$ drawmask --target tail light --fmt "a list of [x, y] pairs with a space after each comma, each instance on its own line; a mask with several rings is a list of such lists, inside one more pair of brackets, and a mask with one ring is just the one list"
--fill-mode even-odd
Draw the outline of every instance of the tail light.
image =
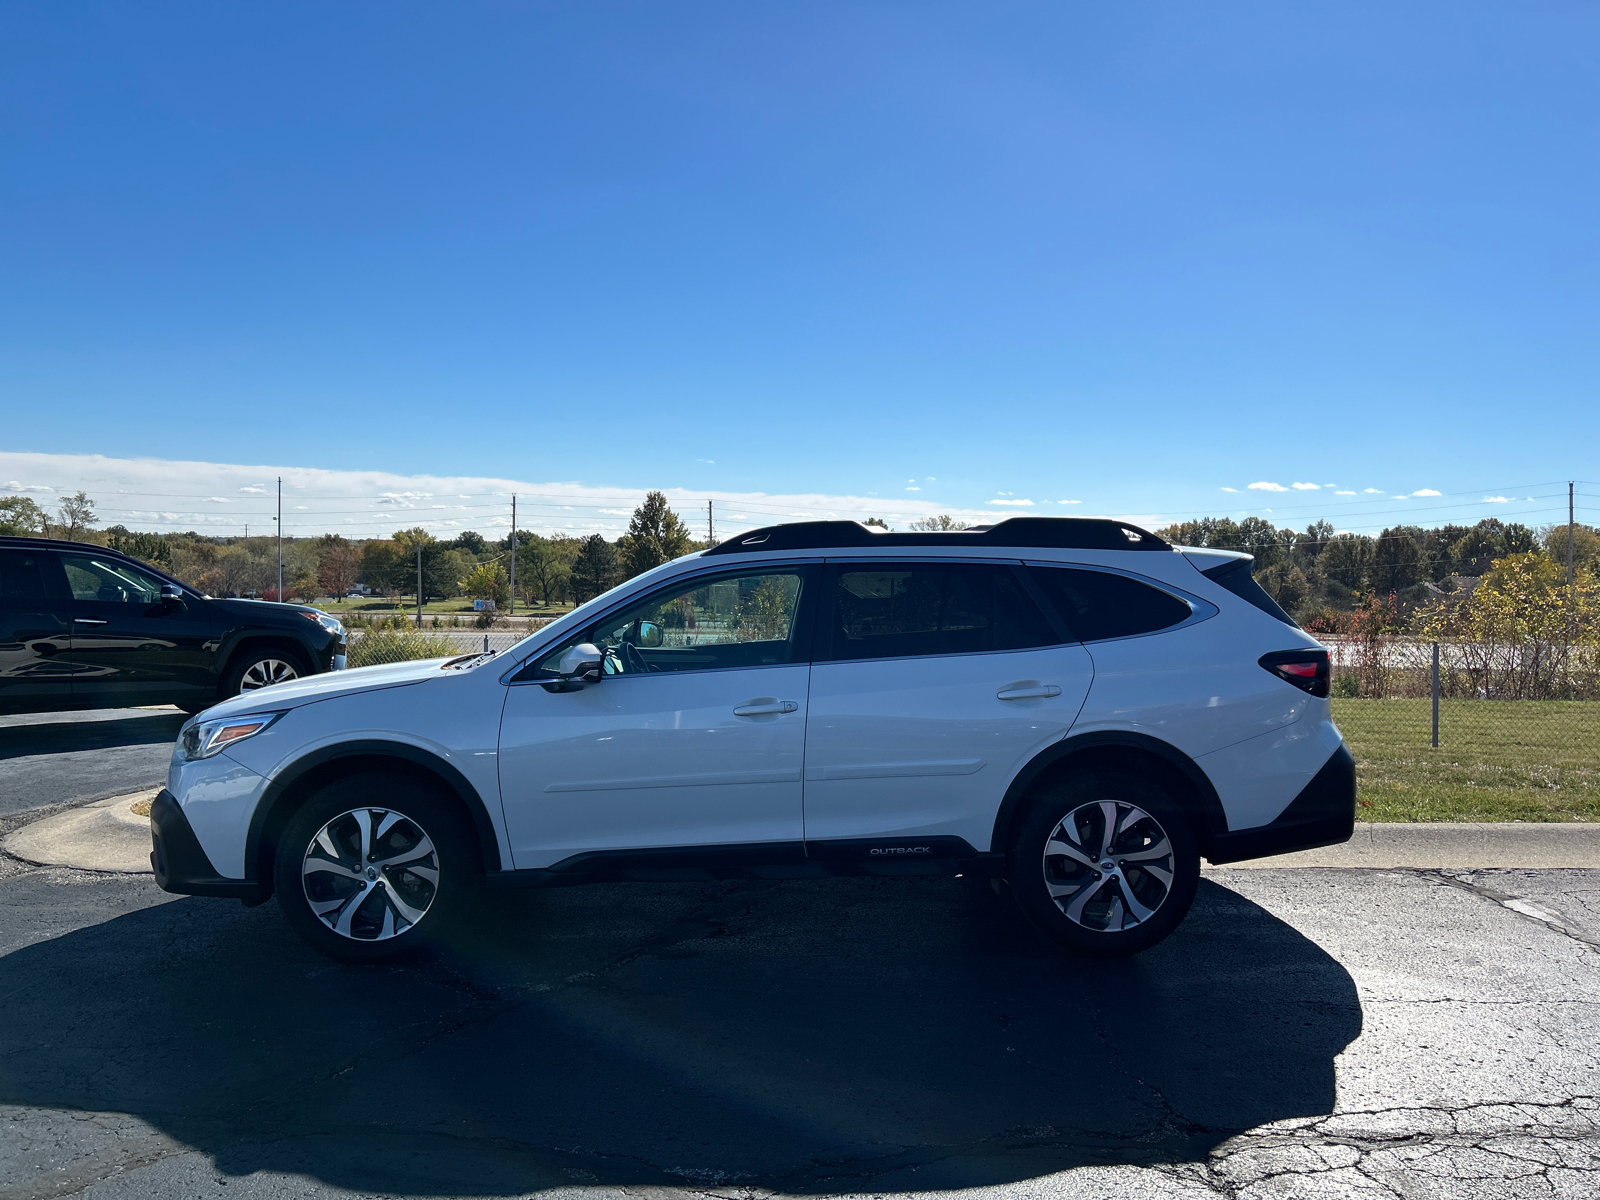
[[1271, 652], [1262, 656], [1258, 663], [1266, 670], [1315, 697], [1326, 698], [1330, 695], [1330, 659], [1328, 651], [1319, 649]]

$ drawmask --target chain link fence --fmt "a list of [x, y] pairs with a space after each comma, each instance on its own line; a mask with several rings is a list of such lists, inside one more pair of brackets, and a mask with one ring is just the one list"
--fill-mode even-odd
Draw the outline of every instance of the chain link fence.
[[409, 627], [399, 621], [371, 627], [347, 628], [347, 666], [351, 668], [507, 650], [549, 621], [534, 620], [524, 628], [479, 630], [473, 629], [438, 629]]
[[1321, 638], [1330, 651], [1334, 718], [1357, 760], [1359, 815], [1375, 820], [1600, 820], [1600, 662], [1594, 645], [1542, 641], [1440, 642], [1386, 636], [1375, 638]]

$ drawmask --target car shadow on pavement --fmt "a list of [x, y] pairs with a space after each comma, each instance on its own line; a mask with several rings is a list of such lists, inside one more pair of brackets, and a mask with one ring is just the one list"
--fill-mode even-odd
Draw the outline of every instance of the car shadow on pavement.
[[173, 742], [188, 715], [178, 710], [164, 710], [137, 716], [122, 716], [119, 710], [115, 719], [101, 718], [95, 713], [84, 713], [79, 720], [43, 719], [19, 724], [15, 717], [0, 727], [0, 760], [79, 751]]
[[1207, 879], [1186, 924], [1164, 944], [1130, 961], [1068, 959], [1021, 924], [1007, 901], [963, 880], [923, 879], [620, 885], [501, 895], [453, 949], [407, 967], [355, 968], [325, 962], [300, 946], [274, 910], [192, 898], [154, 906], [15, 952], [0, 961], [0, 1104], [132, 1114], [208, 1157], [224, 1175], [290, 1171], [360, 1192], [502, 1196], [559, 1186], [618, 1185], [773, 1189], [789, 1193], [931, 1190], [1009, 1183], [1080, 1165], [1196, 1161], [1231, 1134], [1275, 1120], [1328, 1114], [1334, 1105], [1334, 1058], [1362, 1029], [1355, 984], [1336, 960], [1265, 909]]

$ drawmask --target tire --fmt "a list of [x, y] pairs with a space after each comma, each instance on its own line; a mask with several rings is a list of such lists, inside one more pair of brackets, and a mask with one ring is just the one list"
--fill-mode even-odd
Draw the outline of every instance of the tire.
[[[1192, 903], [1199, 880], [1199, 849], [1189, 817], [1161, 787], [1137, 775], [1100, 769], [1074, 776], [1047, 790], [1025, 816], [1008, 855], [1009, 878], [1018, 906], [1040, 930], [1074, 955], [1109, 958], [1132, 955], [1159, 943], [1181, 923]], [[1106, 854], [1105, 830], [1109, 822], [1113, 834]]]
[[299, 652], [276, 647], [245, 650], [231, 665], [219, 694], [220, 698], [230, 698], [239, 694], [308, 675], [311, 668]]
[[320, 953], [345, 962], [372, 963], [397, 960], [442, 941], [470, 906], [482, 877], [463, 813], [434, 787], [400, 771], [365, 771], [331, 783], [314, 794], [292, 817], [277, 846], [274, 863], [275, 890], [281, 910], [298, 935]]

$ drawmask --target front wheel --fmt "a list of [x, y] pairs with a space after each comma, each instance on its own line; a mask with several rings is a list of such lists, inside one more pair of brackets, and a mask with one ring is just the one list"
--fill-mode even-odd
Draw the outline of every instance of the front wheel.
[[343, 961], [368, 963], [393, 960], [441, 939], [469, 904], [480, 876], [460, 812], [433, 789], [399, 772], [372, 771], [341, 779], [314, 794], [290, 820], [275, 855], [275, 888], [281, 909], [297, 933], [318, 952]]
[[1200, 854], [1188, 817], [1162, 788], [1137, 776], [1111, 771], [1093, 771], [1068, 779], [1045, 794], [1026, 816], [1010, 850], [1008, 869], [1016, 901], [1035, 925], [1070, 952], [1093, 957], [1121, 957], [1145, 950], [1168, 936], [1185, 917], [1198, 887]]
[[298, 654], [282, 649], [270, 648], [245, 652], [233, 665], [223, 683], [221, 693], [222, 697], [230, 697], [299, 678], [309, 673], [309, 668]]

